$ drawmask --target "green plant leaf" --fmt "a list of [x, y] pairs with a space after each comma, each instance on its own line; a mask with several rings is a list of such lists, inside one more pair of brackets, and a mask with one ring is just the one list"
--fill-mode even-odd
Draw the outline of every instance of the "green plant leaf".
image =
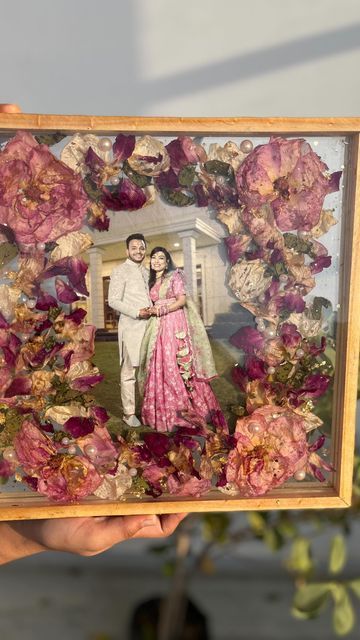
[[333, 623], [334, 630], [339, 635], [346, 635], [353, 629], [355, 622], [355, 617], [353, 607], [348, 593], [345, 586], [340, 584], [333, 584], [331, 591], [334, 600]]
[[203, 518], [204, 532], [204, 536], [208, 541], [212, 541], [222, 543], [226, 542], [227, 538], [228, 529], [230, 522], [229, 516], [224, 513], [208, 513]]
[[332, 583], [312, 583], [310, 584], [305, 584], [298, 588], [293, 601], [292, 612], [295, 617], [306, 619], [310, 619], [318, 616], [328, 600], [331, 591]]
[[288, 570], [293, 571], [300, 574], [305, 575], [309, 574], [313, 569], [313, 563], [311, 555], [311, 547], [310, 542], [307, 538], [301, 537], [297, 537], [294, 541], [291, 547], [290, 554], [286, 562], [286, 566]]
[[332, 540], [331, 545], [329, 560], [329, 572], [333, 574], [339, 573], [343, 568], [345, 564], [347, 552], [344, 537], [340, 534], [334, 536]]
[[360, 578], [359, 578], [349, 581], [348, 584], [349, 586], [357, 597], [360, 598]]
[[283, 546], [284, 542], [283, 537], [279, 531], [276, 527], [270, 527], [265, 530], [264, 534], [263, 539], [265, 543], [271, 551], [277, 551]]
[[246, 516], [250, 526], [253, 532], [258, 535], [263, 534], [267, 526], [265, 513], [257, 512], [249, 512]]

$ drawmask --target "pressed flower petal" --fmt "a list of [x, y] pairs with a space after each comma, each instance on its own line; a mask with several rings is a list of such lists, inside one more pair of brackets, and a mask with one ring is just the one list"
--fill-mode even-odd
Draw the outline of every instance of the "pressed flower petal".
[[126, 135], [121, 133], [117, 135], [117, 136], [113, 145], [113, 153], [115, 158], [120, 161], [128, 159], [132, 154], [135, 147], [136, 139], [134, 135]]
[[57, 297], [59, 301], [68, 304], [80, 299], [79, 297], [72, 287], [67, 284], [60, 278], [56, 278], [55, 285]]
[[77, 438], [85, 436], [88, 434], [93, 432], [94, 428], [94, 423], [93, 419], [89, 418], [77, 417], [72, 417], [66, 421], [63, 426], [64, 430], [72, 435], [72, 437]]

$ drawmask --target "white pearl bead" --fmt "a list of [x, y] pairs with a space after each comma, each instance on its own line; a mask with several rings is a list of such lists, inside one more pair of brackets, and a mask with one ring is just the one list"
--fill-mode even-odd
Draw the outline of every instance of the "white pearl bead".
[[306, 475], [306, 474], [305, 470], [301, 469], [303, 470], [297, 470], [299, 471], [295, 472], [294, 477], [296, 481], [302, 481], [305, 479]]
[[258, 323], [263, 323], [264, 321], [265, 320], [261, 317], [257, 316], [255, 317], [255, 321], [258, 325]]
[[115, 186], [119, 184], [120, 180], [119, 176], [115, 175], [110, 178], [110, 183]]
[[11, 462], [15, 462], [17, 459], [16, 453], [14, 448], [8, 447], [4, 449], [3, 453], [3, 457], [6, 461]]
[[61, 441], [61, 444], [65, 445], [63, 446], [68, 446], [70, 443], [70, 439], [67, 437], [63, 437]]
[[99, 142], [99, 148], [103, 151], [108, 151], [112, 149], [112, 142], [110, 138], [102, 138]]
[[137, 472], [138, 473], [136, 468], [130, 468], [129, 473], [130, 476], [133, 477], [137, 476]]
[[265, 302], [266, 298], [265, 294], [261, 294], [258, 298], [260, 302]]
[[46, 245], [44, 244], [46, 243], [40, 242], [42, 243], [37, 243], [37, 245], [36, 245], [38, 249], [42, 251], [45, 250]]
[[77, 449], [78, 448], [74, 445], [70, 445], [68, 448], [68, 453], [72, 455], [76, 453]]
[[300, 348], [296, 350], [296, 355], [300, 358], [304, 356], [305, 354], [304, 350]]
[[279, 281], [285, 283], [283, 282], [287, 282], [288, 278], [289, 277], [285, 274], [281, 274], [279, 277]]
[[267, 370], [267, 372], [269, 375], [273, 375], [274, 374], [276, 370], [275, 367], [271, 366], [269, 366]]
[[26, 305], [29, 309], [33, 309], [36, 305], [36, 301], [37, 302], [35, 298], [31, 298], [26, 301]]
[[93, 445], [89, 444], [85, 446], [84, 450], [85, 454], [89, 457], [92, 457], [96, 455], [97, 451], [96, 447]]
[[268, 338], [272, 338], [276, 336], [276, 331], [270, 327], [265, 330], [265, 334]]
[[243, 140], [240, 145], [240, 149], [243, 153], [247, 154], [251, 152], [253, 149], [253, 144], [251, 140], [247, 139], [245, 140]]
[[21, 303], [25, 303], [27, 299], [27, 298], [26, 294], [22, 293], [23, 294], [20, 294], [19, 298], [19, 302]]
[[309, 237], [309, 232], [304, 230], [300, 230], [299, 232], [298, 230], [298, 236], [301, 238], [305, 239]]
[[259, 433], [261, 431], [261, 427], [258, 423], [252, 422], [248, 424], [248, 431], [253, 434]]

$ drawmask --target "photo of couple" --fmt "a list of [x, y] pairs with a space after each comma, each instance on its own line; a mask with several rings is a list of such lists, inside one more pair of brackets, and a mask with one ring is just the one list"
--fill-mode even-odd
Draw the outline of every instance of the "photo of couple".
[[[217, 399], [209, 383], [217, 374], [210, 344], [205, 328], [195, 304], [186, 291], [185, 279], [182, 271], [176, 267], [169, 252], [165, 247], [157, 246], [151, 249], [149, 269], [144, 266], [147, 249], [146, 238], [140, 233], [134, 233], [126, 238], [126, 260], [114, 268], [111, 274], [108, 296], [108, 305], [119, 313], [118, 336], [120, 363], [120, 391], [124, 422], [130, 427], [148, 426], [159, 432], [173, 431], [174, 427], [188, 423], [181, 416], [182, 412], [194, 412], [203, 419], [225, 427], [226, 422]], [[138, 392], [141, 403], [140, 415], [136, 414], [136, 398]]]

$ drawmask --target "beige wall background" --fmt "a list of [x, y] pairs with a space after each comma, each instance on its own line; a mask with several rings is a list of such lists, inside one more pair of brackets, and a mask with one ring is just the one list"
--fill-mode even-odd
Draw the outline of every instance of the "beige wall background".
[[20, 0], [15, 3], [0, 0], [1, 30], [1, 101], [17, 101], [26, 112], [135, 115], [272, 116], [335, 116], [359, 114], [360, 83], [358, 73], [360, 65], [360, 3], [356, 0], [223, 0], [104, 0], [59, 0], [52, 2], [45, 0]]

